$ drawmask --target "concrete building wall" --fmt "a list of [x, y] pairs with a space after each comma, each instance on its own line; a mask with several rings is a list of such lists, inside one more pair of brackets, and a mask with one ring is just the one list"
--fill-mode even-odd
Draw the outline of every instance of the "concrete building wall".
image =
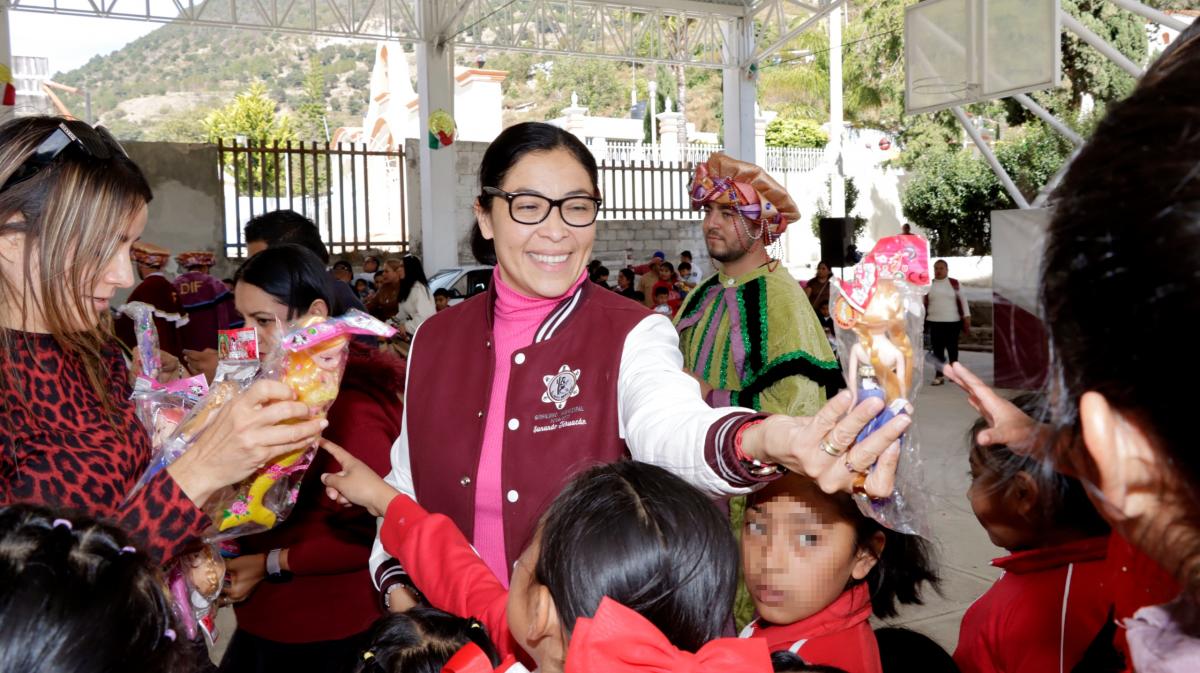
[[[233, 271], [224, 256], [222, 236], [223, 218], [223, 196], [218, 174], [217, 149], [214, 145], [152, 142], [125, 142], [124, 146], [132, 160], [140, 166], [149, 181], [154, 197], [149, 207], [148, 225], [141, 239], [169, 248], [173, 255], [186, 250], [208, 250], [216, 252], [218, 261], [213, 273], [220, 277]], [[169, 275], [177, 272], [173, 258], [168, 267]], [[120, 294], [118, 304], [128, 295], [127, 291]]]

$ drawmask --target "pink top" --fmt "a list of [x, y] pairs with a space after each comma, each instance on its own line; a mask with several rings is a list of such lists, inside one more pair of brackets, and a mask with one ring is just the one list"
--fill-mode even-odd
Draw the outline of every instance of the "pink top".
[[493, 340], [495, 348], [495, 364], [476, 481], [474, 545], [480, 556], [507, 590], [509, 583], [510, 569], [505, 549], [501, 474], [506, 395], [514, 351], [532, 344], [535, 332], [556, 305], [574, 293], [587, 278], [586, 272], [561, 296], [553, 298], [528, 298], [503, 283], [498, 266], [493, 274], [493, 284], [496, 289], [493, 325]]

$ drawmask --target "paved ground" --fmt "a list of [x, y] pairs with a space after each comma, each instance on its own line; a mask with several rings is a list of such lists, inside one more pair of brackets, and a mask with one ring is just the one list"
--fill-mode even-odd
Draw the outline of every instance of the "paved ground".
[[[918, 432], [922, 454], [927, 469], [926, 482], [932, 497], [931, 524], [940, 559], [943, 578], [942, 596], [930, 595], [925, 605], [902, 609], [900, 616], [888, 622], [924, 632], [952, 653], [957, 641], [959, 624], [965, 609], [997, 579], [1000, 573], [989, 565], [991, 559], [1004, 555], [1004, 551], [992, 545], [975, 519], [965, 496], [969, 484], [966, 434], [977, 417], [959, 389], [949, 382], [941, 387], [924, 387], [918, 399]], [[992, 380], [992, 354], [963, 352], [961, 361], [988, 382]], [[927, 368], [926, 383], [932, 378], [932, 368]]]
[[[969, 484], [966, 433], [977, 416], [957, 387], [948, 383], [939, 387], [925, 386], [918, 399], [918, 432], [923, 458], [927, 468], [926, 483], [932, 497], [931, 524], [943, 575], [942, 595], [930, 594], [925, 605], [903, 608], [900, 615], [888, 623], [915, 629], [931, 637], [952, 653], [957, 641], [959, 625], [965, 609], [997, 579], [1000, 573], [989, 565], [990, 560], [1003, 555], [1004, 551], [992, 545], [972, 514], [965, 495]], [[988, 382], [992, 380], [992, 353], [963, 352], [961, 361]], [[218, 619], [223, 638], [213, 655], [218, 659], [235, 628], [232, 610], [224, 609]], [[926, 382], [932, 379], [932, 368], [926, 368]]]

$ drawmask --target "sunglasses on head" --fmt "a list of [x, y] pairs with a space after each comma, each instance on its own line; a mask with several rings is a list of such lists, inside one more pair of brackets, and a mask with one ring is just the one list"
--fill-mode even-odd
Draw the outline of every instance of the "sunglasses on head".
[[33, 152], [0, 188], [0, 193], [32, 178], [52, 163], [67, 150], [74, 148], [90, 158], [101, 160], [107, 160], [117, 156], [128, 156], [124, 149], [108, 130], [101, 126], [93, 127], [81, 121], [71, 120], [62, 122], [36, 147]]

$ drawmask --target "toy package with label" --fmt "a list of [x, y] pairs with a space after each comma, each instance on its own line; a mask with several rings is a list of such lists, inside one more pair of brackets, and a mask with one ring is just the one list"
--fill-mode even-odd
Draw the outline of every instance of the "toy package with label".
[[[831, 294], [831, 309], [843, 372], [856, 404], [871, 396], [884, 401], [884, 408], [860, 433], [856, 441], [861, 441], [899, 414], [916, 414], [913, 403], [921, 383], [923, 364], [924, 297], [930, 286], [928, 241], [916, 236], [901, 235], [884, 238], [855, 266], [852, 279], [834, 283]], [[883, 525], [900, 532], [928, 536], [928, 530], [922, 469], [914, 422], [901, 438], [901, 454], [894, 491], [889, 498], [873, 499], [861, 494], [855, 496], [860, 510]]]

